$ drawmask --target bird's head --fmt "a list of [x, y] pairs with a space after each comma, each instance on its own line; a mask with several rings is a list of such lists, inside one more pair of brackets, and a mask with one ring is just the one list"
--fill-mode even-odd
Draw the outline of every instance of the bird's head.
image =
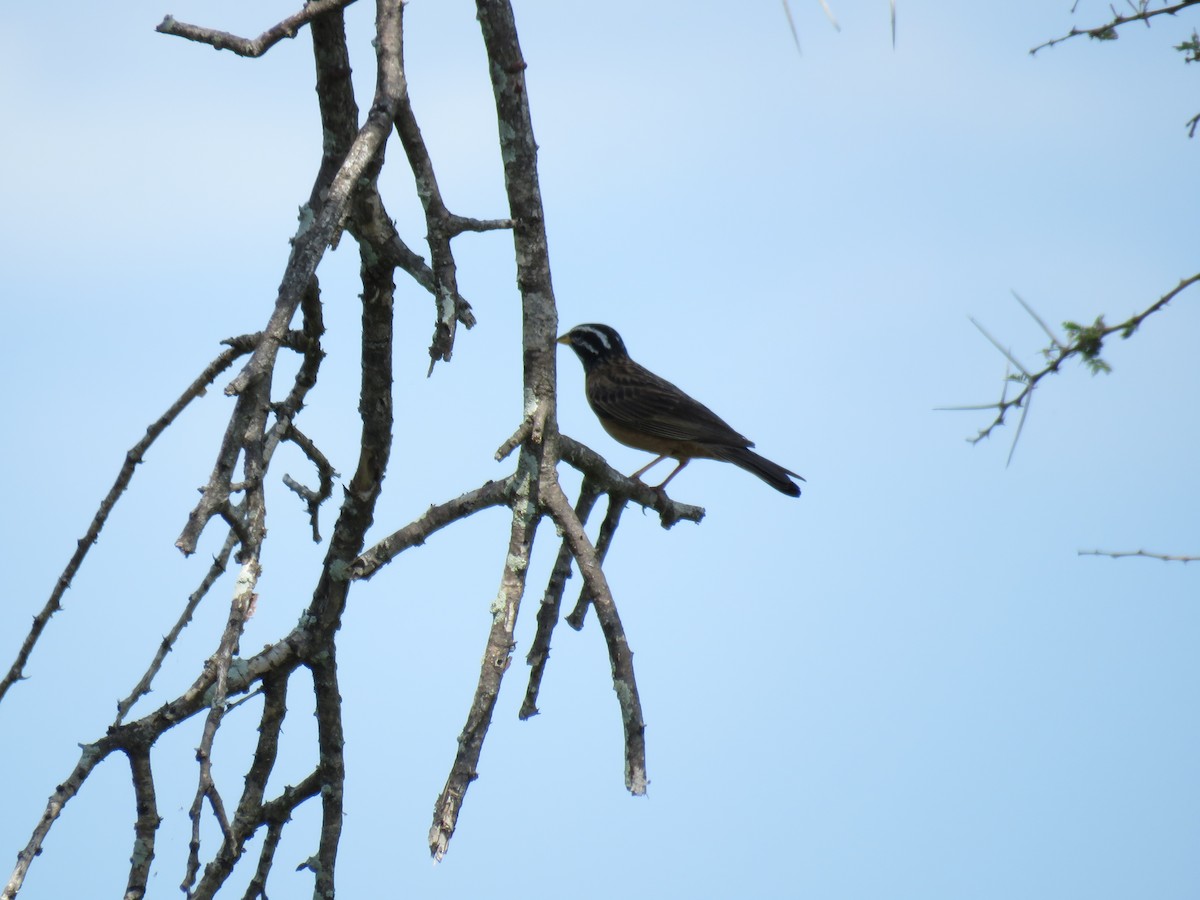
[[620, 336], [613, 328], [602, 324], [584, 324], [576, 326], [557, 339], [558, 343], [566, 344], [572, 348], [583, 364], [585, 371], [590, 371], [594, 366], [614, 359], [627, 357], [627, 352]]

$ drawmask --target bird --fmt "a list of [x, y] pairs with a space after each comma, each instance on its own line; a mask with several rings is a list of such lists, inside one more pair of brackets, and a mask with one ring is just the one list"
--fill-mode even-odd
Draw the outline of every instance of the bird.
[[671, 456], [679, 464], [655, 490], [660, 491], [693, 459], [702, 458], [729, 462], [756, 475], [776, 490], [797, 498], [801, 489], [789, 476], [805, 481], [801, 476], [752, 451], [753, 443], [705, 406], [674, 385], [632, 360], [618, 332], [610, 326], [595, 323], [577, 325], [556, 340], [570, 347], [583, 363], [586, 399], [607, 433], [622, 444], [656, 454], [656, 459], [630, 476], [634, 481], [659, 462]]

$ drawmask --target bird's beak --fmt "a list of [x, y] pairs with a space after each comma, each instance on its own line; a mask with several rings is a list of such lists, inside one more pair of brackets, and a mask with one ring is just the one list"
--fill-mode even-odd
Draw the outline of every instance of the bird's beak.
[[571, 345], [572, 342], [570, 334], [571, 333], [567, 333], [557, 338], [556, 342], [560, 344]]

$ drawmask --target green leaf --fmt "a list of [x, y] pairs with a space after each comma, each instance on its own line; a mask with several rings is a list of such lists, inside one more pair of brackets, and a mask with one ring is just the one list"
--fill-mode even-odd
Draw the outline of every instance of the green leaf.
[[1200, 34], [1194, 29], [1190, 40], [1182, 42], [1180, 45], [1176, 45], [1174, 49], [1181, 52], [1185, 53], [1185, 63], [1190, 63], [1194, 61], [1200, 62]]

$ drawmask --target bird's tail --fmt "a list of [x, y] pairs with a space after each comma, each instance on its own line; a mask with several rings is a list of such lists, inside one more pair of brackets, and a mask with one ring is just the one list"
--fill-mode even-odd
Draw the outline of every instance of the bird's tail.
[[790, 496], [800, 496], [801, 492], [799, 486], [793, 482], [789, 475], [803, 481], [803, 477], [771, 461], [747, 448], [737, 447], [729, 447], [720, 449], [718, 458], [732, 463], [754, 474], [777, 490]]

